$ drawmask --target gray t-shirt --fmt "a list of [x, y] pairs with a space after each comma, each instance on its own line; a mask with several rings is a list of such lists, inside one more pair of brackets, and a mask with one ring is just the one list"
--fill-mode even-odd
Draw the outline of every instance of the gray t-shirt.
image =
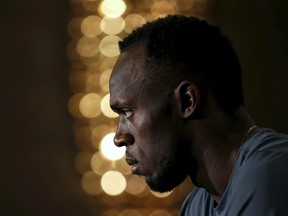
[[187, 197], [183, 204], [180, 216], [288, 216], [288, 135], [276, 133], [274, 130], [261, 128], [243, 144], [238, 153], [228, 186], [220, 202], [217, 206], [213, 199], [207, 191], [203, 188], [195, 188]]

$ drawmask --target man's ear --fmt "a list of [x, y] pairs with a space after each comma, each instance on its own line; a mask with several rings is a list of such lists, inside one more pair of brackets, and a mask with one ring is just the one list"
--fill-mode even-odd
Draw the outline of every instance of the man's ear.
[[197, 115], [200, 102], [200, 92], [198, 86], [194, 83], [190, 81], [182, 81], [175, 90], [175, 94], [178, 106], [179, 106], [179, 111], [181, 116], [186, 119], [189, 118], [197, 118], [198, 114]]

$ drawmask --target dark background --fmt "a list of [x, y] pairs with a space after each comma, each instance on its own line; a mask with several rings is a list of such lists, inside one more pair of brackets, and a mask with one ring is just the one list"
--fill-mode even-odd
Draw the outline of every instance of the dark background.
[[[73, 120], [68, 112], [67, 104], [71, 94], [68, 84], [69, 63], [65, 53], [66, 45], [69, 40], [66, 30], [70, 15], [68, 0], [15, 0], [13, 1], [0, 1], [0, 177], [0, 215], [63, 215], [78, 216], [91, 215], [86, 201], [87, 197], [80, 187], [80, 176], [74, 169], [74, 159], [77, 153], [77, 147], [74, 143], [73, 130]], [[259, 126], [270, 127], [274, 128], [281, 132], [288, 132], [288, 89], [287, 85], [288, 77], [287, 69], [288, 65], [288, 20], [286, 0], [216, 0], [211, 2], [210, 19], [219, 24], [223, 32], [229, 36], [240, 57], [244, 70], [244, 80], [247, 108]]]

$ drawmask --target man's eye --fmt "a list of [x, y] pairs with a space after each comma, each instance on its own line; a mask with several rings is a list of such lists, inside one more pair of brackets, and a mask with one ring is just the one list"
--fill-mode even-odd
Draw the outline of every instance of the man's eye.
[[118, 115], [127, 117], [128, 118], [132, 116], [133, 112], [133, 110], [129, 109], [114, 109], [114, 113], [115, 111]]
[[123, 113], [126, 117], [130, 117], [133, 113], [133, 111], [129, 110], [124, 110]]

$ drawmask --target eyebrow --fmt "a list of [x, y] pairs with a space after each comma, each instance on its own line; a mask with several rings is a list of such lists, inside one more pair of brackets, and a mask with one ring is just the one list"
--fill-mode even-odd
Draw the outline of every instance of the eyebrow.
[[127, 101], [123, 100], [118, 100], [110, 104], [111, 109], [115, 111], [122, 111], [123, 108], [124, 110], [127, 106], [127, 108], [130, 107], [131, 109], [131, 103], [130, 105]]

